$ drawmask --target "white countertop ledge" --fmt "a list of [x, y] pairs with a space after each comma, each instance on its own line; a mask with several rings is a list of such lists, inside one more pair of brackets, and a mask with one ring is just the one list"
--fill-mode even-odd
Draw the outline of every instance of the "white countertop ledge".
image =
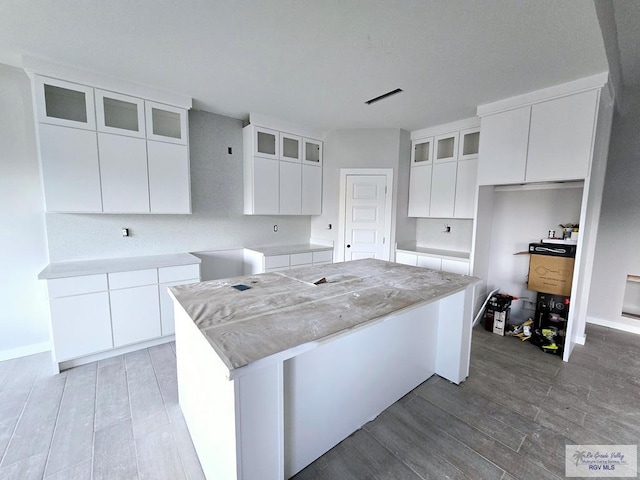
[[430, 256], [447, 257], [458, 260], [470, 260], [470, 252], [456, 251], [438, 249], [422, 247], [405, 247], [403, 248], [399, 246], [396, 251], [405, 253], [423, 255]]
[[262, 254], [265, 256], [284, 255], [289, 254], [304, 253], [318, 251], [325, 251], [332, 250], [334, 247], [308, 243], [306, 244], [283, 245], [273, 246], [268, 246], [246, 247], [246, 250], [251, 250]]
[[88, 260], [51, 263], [39, 273], [38, 279], [42, 280], [119, 272], [185, 265], [196, 264], [201, 263], [201, 259], [188, 253], [147, 256]]

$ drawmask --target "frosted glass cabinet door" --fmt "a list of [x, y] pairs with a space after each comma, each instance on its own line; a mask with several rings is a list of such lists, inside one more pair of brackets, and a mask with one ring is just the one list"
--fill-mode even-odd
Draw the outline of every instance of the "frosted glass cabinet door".
[[151, 213], [184, 214], [191, 213], [190, 188], [190, 177], [188, 147], [184, 145], [177, 145], [161, 142], [147, 141], [149, 184], [150, 208]]
[[280, 149], [279, 132], [274, 130], [253, 126], [253, 155], [265, 158], [274, 159], [280, 159]]
[[280, 152], [280, 160], [300, 163], [302, 159], [302, 138], [298, 136], [280, 132], [279, 136], [280, 142], [279, 152]]
[[413, 166], [410, 171], [410, 183], [409, 194], [408, 217], [429, 217], [430, 211], [431, 194], [432, 166], [430, 165]]
[[478, 177], [478, 185], [495, 185], [515, 183], [520, 183], [524, 181], [527, 156], [531, 110], [530, 105], [512, 110], [487, 116], [481, 118], [481, 132], [479, 156]]
[[433, 138], [426, 138], [428, 139], [413, 140], [412, 142], [411, 165], [424, 165], [431, 164], [433, 160]]
[[253, 160], [253, 214], [264, 215], [279, 214], [279, 161], [256, 157]]
[[480, 128], [473, 128], [460, 131], [459, 137], [458, 160], [469, 160], [478, 158], [479, 154], [479, 150]]
[[322, 168], [309, 165], [302, 165], [302, 215], [320, 215], [322, 210]]
[[107, 213], [149, 213], [149, 194], [147, 164], [147, 148], [146, 141], [142, 139], [104, 133], [99, 133], [98, 138], [103, 205], [103, 211]]
[[452, 218], [454, 213], [454, 206], [456, 191], [456, 180], [457, 162], [447, 162], [440, 164], [436, 164], [433, 166], [431, 198], [430, 217]]
[[100, 188], [100, 178], [96, 132], [40, 123], [39, 131], [40, 154], [47, 212], [63, 212], [94, 213], [102, 211], [102, 202]]
[[147, 139], [152, 140], [187, 145], [187, 110], [181, 108], [145, 101], [146, 125], [146, 135]]
[[103, 132], [136, 137], [144, 139], [146, 130], [145, 128], [144, 101], [138, 98], [96, 89], [95, 92], [96, 112], [97, 128], [99, 132]]
[[458, 152], [458, 132], [441, 135], [434, 137], [434, 163], [452, 161], [457, 160]]
[[310, 138], [303, 138], [303, 162], [312, 165], [321, 166], [323, 162], [323, 142], [318, 140], [308, 139]]
[[90, 130], [95, 130], [96, 122], [94, 103], [94, 93], [93, 88], [87, 86], [39, 76], [35, 76], [33, 81], [37, 114], [39, 122]]
[[283, 215], [301, 215], [302, 196], [301, 179], [301, 165], [289, 162], [280, 161], [279, 166], [279, 213]]

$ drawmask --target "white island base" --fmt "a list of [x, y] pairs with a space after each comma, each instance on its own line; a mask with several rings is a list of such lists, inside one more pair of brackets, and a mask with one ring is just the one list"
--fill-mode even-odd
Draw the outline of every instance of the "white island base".
[[209, 479], [280, 480], [290, 478], [435, 373], [457, 384], [468, 376], [472, 320], [471, 303], [474, 278], [467, 277], [469, 283], [448, 296], [420, 303], [366, 322], [317, 341], [309, 342], [252, 362], [239, 368], [230, 369], [182, 305], [176, 301], [176, 337], [179, 401], [205, 475]]

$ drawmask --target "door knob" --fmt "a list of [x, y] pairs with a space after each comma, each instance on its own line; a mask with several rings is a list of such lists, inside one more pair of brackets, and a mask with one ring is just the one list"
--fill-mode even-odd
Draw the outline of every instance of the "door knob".
[[347, 244], [346, 247], [349, 248], [352, 246], [349, 244]]

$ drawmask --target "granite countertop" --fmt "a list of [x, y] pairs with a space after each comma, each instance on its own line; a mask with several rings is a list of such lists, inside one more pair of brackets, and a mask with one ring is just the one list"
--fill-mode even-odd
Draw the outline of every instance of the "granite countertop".
[[426, 247], [406, 246], [401, 246], [399, 245], [396, 250], [398, 252], [403, 252], [415, 254], [424, 255], [443, 257], [447, 257], [458, 260], [470, 260], [470, 252], [466, 252], [449, 250], [430, 248]]
[[78, 276], [120, 272], [165, 267], [195, 264], [201, 263], [201, 259], [188, 253], [180, 253], [176, 254], [116, 258], [76, 261], [51, 263], [39, 273], [38, 279], [51, 279]]
[[309, 252], [333, 250], [333, 247], [309, 243], [307, 244], [281, 245], [275, 246], [266, 246], [248, 247], [245, 249], [254, 251], [262, 254], [265, 256], [284, 255], [288, 254], [305, 253]]
[[[478, 282], [478, 278], [370, 259], [301, 268], [289, 271], [268, 273], [169, 288], [172, 293], [226, 365], [230, 372], [265, 358], [303, 345], [312, 346], [320, 341], [373, 321], [377, 321], [394, 312], [439, 300]], [[232, 285], [244, 284], [252, 288], [243, 291], [235, 290]], [[327, 283], [313, 284], [319, 278], [325, 278]]]

